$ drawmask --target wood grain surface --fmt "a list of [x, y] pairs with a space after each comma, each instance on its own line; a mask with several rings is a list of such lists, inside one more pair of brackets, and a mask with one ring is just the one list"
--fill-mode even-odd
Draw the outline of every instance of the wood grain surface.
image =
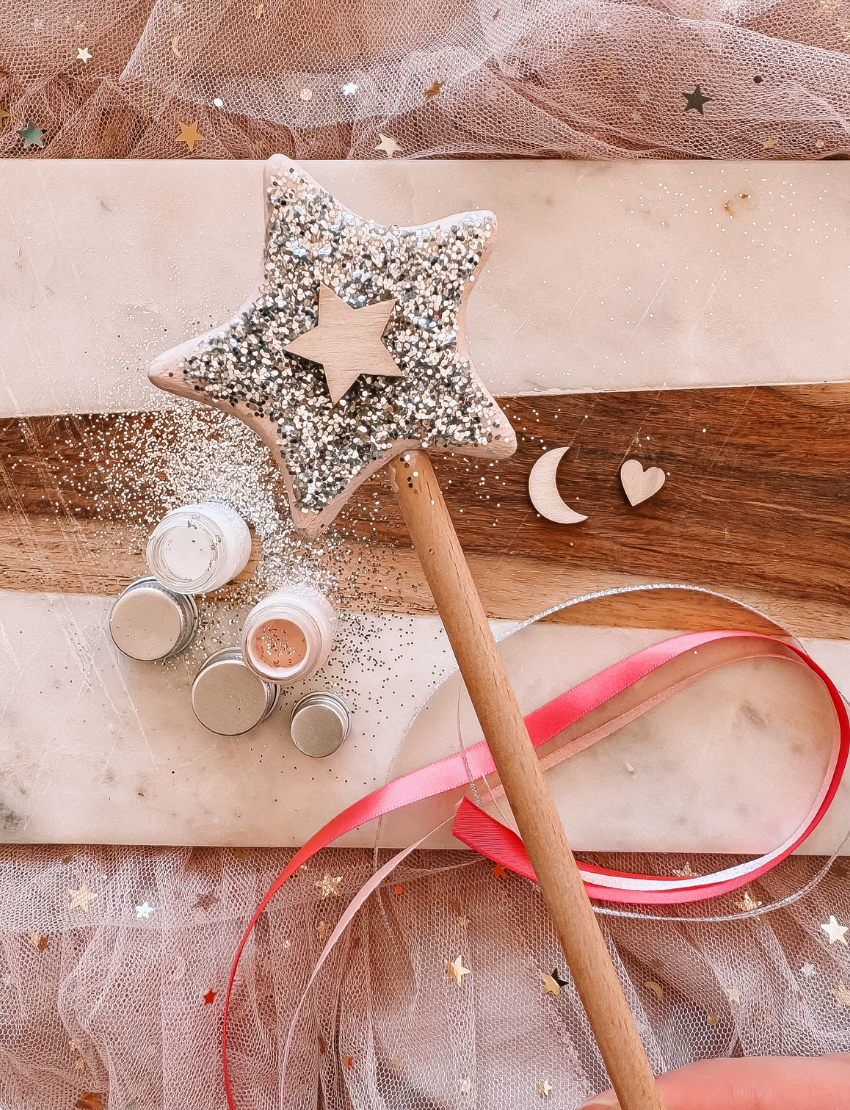
[[[495, 462], [452, 456], [434, 458], [441, 486], [490, 616], [523, 617], [588, 590], [647, 581], [689, 583], [721, 590], [755, 605], [800, 634], [850, 638], [846, 567], [850, 545], [850, 385], [830, 385], [510, 397], [499, 400], [514, 423], [520, 447], [512, 458]], [[153, 465], [139, 456], [133, 429], [147, 428], [164, 443], [177, 434], [166, 414], [63, 416], [0, 421], [0, 587], [12, 589], [113, 593], [144, 571], [140, 511], [152, 519], [160, 509], [154, 482], [145, 504], [128, 505], [109, 477], [118, 469]], [[371, 597], [380, 608], [409, 612], [432, 612], [434, 607], [386, 478], [378, 474], [360, 489], [345, 510], [338, 527], [350, 536], [350, 552], [364, 566], [356, 590], [342, 600], [357, 608]], [[716, 602], [669, 594], [661, 602], [646, 597], [581, 606], [563, 616], [583, 622], [681, 627], [701, 626], [705, 612], [722, 613]], [[577, 525], [556, 524], [538, 516], [527, 495], [528, 473], [543, 449], [569, 446], [558, 468], [558, 490], [566, 503], [589, 518]], [[657, 495], [635, 507], [629, 505], [619, 482], [619, 469], [627, 457], [664, 470], [668, 477]]]

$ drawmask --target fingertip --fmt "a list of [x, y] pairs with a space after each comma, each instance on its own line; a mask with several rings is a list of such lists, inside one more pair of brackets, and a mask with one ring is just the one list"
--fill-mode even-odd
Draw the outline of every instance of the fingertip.
[[578, 1110], [619, 1110], [619, 1103], [613, 1091], [608, 1091], [596, 1096], [590, 1101], [584, 1104]]

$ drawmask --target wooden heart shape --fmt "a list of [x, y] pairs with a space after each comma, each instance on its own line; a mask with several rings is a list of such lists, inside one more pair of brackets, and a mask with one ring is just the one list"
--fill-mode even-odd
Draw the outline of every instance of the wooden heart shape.
[[620, 477], [624, 492], [631, 505], [635, 506], [655, 495], [664, 484], [666, 476], [663, 470], [657, 467], [651, 467], [645, 470], [639, 460], [632, 458], [624, 462], [620, 470]]

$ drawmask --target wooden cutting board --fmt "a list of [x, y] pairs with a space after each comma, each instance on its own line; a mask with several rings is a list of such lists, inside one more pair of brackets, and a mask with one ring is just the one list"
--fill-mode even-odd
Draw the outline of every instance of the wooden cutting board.
[[[524, 617], [586, 591], [639, 582], [676, 582], [713, 588], [760, 607], [782, 624], [803, 635], [850, 639], [846, 571], [850, 539], [850, 384], [505, 397], [499, 400], [516, 428], [520, 448], [512, 458], [496, 463], [445, 456], [436, 461], [441, 484], [489, 612], [494, 617]], [[110, 490], [103, 468], [153, 466], [134, 454], [133, 422], [156, 429], [163, 444], [176, 434], [171, 416], [149, 414], [38, 417], [0, 421], [0, 588], [113, 595], [145, 571], [138, 505], [128, 506]], [[347, 558], [360, 561], [355, 588], [340, 587], [342, 604], [407, 612], [434, 611], [387, 482], [379, 475], [360, 489], [340, 518], [339, 529], [348, 534]], [[659, 597], [620, 600], [575, 607], [560, 618], [580, 623], [686, 628], [712, 623], [762, 628], [771, 626], [711, 600], [676, 592]], [[564, 502], [589, 518], [580, 524], [555, 524], [539, 516], [528, 498], [528, 473], [544, 449], [569, 446], [558, 468], [557, 485]], [[650, 499], [632, 508], [622, 490], [618, 471], [628, 457], [665, 470], [666, 484]], [[144, 509], [154, 514], [161, 509], [153, 495]]]

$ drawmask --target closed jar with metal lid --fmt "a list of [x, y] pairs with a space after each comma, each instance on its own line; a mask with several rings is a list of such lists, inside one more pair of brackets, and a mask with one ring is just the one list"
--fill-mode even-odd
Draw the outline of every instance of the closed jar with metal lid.
[[279, 688], [273, 683], [265, 680], [245, 664], [240, 647], [233, 646], [221, 649], [208, 657], [202, 665], [194, 680], [191, 695], [193, 711], [202, 725], [216, 734], [234, 736], [248, 732], [267, 718], [274, 708], [278, 698]]
[[114, 643], [121, 652], [131, 658], [143, 661], [157, 661], [176, 656], [188, 647], [197, 631], [199, 614], [194, 597], [169, 590], [153, 577], [144, 577], [133, 582], [121, 593], [112, 606], [109, 619], [109, 630]]
[[294, 744], [303, 754], [316, 758], [326, 757], [337, 751], [347, 737], [350, 727], [350, 712], [344, 700], [333, 692], [318, 691], [309, 694], [300, 699], [293, 708], [290, 721], [290, 733]]

